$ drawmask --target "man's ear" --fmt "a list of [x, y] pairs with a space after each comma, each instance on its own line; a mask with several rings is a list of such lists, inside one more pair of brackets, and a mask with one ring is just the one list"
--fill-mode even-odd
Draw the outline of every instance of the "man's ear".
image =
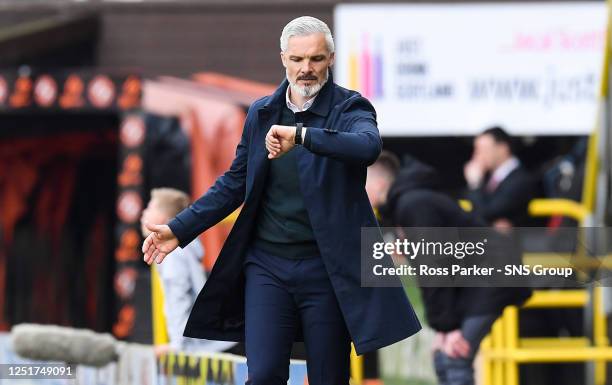
[[284, 67], [287, 68], [286, 59], [285, 54], [284, 56], [284, 52], [281, 51], [280, 54], [281, 60]]
[[329, 67], [330, 67], [334, 64], [335, 60], [335, 54], [333, 51], [330, 55], [330, 60]]

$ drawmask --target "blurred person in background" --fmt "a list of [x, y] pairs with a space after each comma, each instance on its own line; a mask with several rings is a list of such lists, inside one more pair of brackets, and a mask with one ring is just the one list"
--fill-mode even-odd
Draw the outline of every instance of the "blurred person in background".
[[[528, 210], [529, 201], [535, 196], [536, 188], [534, 179], [521, 165], [514, 153], [514, 142], [512, 137], [500, 127], [493, 127], [486, 130], [474, 139], [474, 150], [472, 158], [464, 167], [464, 175], [468, 185], [467, 197], [472, 203], [474, 213], [496, 228], [501, 229], [529, 225]], [[520, 337], [557, 337], [563, 335], [580, 335], [581, 330], [580, 321], [583, 316], [574, 309], [520, 309], [519, 327]], [[542, 385], [551, 384], [574, 384], [583, 376], [579, 364], [531, 364], [521, 366], [520, 371], [522, 382], [529, 385], [534, 384]]]
[[472, 158], [464, 165], [464, 176], [468, 185], [467, 197], [472, 203], [474, 214], [479, 216], [488, 223], [498, 228], [505, 228], [524, 225], [527, 219], [529, 201], [534, 197], [535, 191], [534, 181], [528, 172], [522, 167], [521, 163], [514, 153], [513, 139], [501, 127], [492, 127], [483, 132], [475, 138]]
[[[422, 286], [421, 292], [425, 307], [427, 321], [436, 332], [433, 346], [435, 371], [440, 385], [474, 385], [473, 362], [482, 340], [489, 332], [493, 323], [501, 314], [504, 308], [509, 305], [520, 305], [532, 294], [529, 288], [489, 287], [428, 287]], [[487, 227], [486, 223], [480, 218], [464, 211], [455, 200], [439, 191], [440, 184], [436, 171], [431, 167], [412, 158], [404, 169], [400, 169], [400, 160], [392, 153], [383, 151], [376, 162], [369, 167], [366, 187], [371, 204], [379, 210], [382, 222], [386, 225], [402, 228], [407, 227], [453, 227], [457, 228], [472, 227]]]
[[161, 263], [176, 246], [183, 246], [244, 204], [189, 318], [185, 331], [186, 336], [231, 340], [245, 340], [249, 385], [286, 385], [289, 377], [289, 359], [293, 342], [303, 340], [306, 348], [309, 385], [348, 385], [349, 379], [351, 340], [358, 354], [375, 350], [407, 338], [420, 330], [420, 324], [402, 287], [362, 287], [360, 266], [361, 228], [378, 226], [365, 191], [367, 167], [377, 159], [382, 147], [374, 109], [367, 99], [334, 83], [330, 69], [334, 61], [334, 41], [328, 26], [316, 18], [305, 16], [293, 20], [284, 27], [280, 40], [282, 62], [287, 77], [273, 94], [255, 101], [248, 112], [241, 141], [231, 166], [202, 197], [166, 224], [159, 222], [146, 226], [152, 232], [143, 243], [144, 261]]
[[[233, 342], [203, 340], [184, 337], [183, 332], [195, 300], [206, 281], [205, 272], [202, 265], [204, 250], [200, 241], [196, 238], [185, 247], [175, 249], [166, 263], [157, 266], [164, 295], [164, 302], [163, 306], [169, 340], [169, 345], [155, 345], [155, 354], [160, 355], [169, 351], [202, 351], [215, 352], [224, 351], [237, 344]], [[156, 188], [151, 191], [151, 198], [141, 217], [141, 228], [143, 236], [146, 237], [152, 232], [146, 228], [146, 223], [166, 223], [177, 214], [188, 206], [190, 202], [189, 196], [184, 192], [170, 188]]]

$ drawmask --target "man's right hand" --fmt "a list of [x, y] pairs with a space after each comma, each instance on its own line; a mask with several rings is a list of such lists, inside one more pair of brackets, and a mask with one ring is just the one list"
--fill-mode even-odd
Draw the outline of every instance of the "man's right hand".
[[290, 150], [295, 146], [295, 126], [273, 125], [268, 132], [265, 139], [266, 148], [269, 152], [268, 157], [270, 159], [278, 158]]
[[466, 358], [469, 356], [471, 348], [469, 342], [464, 338], [460, 329], [456, 329], [446, 334], [446, 336], [442, 350], [446, 355], [452, 358]]
[[468, 185], [469, 189], [475, 189], [479, 187], [482, 182], [485, 172], [484, 168], [481, 163], [477, 160], [473, 158], [469, 162], [464, 165], [464, 176]]
[[159, 225], [146, 223], [145, 226], [151, 233], [146, 238], [143, 243], [142, 250], [144, 254], [144, 261], [150, 265], [154, 262], [161, 263], [168, 254], [178, 247], [179, 243], [178, 239], [174, 235], [168, 225]]

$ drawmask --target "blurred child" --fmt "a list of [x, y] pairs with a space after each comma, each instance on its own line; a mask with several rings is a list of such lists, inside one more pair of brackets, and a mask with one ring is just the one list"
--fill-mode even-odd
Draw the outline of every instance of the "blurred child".
[[[168, 330], [169, 344], [155, 346], [157, 356], [170, 350], [179, 351], [223, 351], [235, 345], [236, 342], [214, 341], [184, 337], [183, 332], [193, 305], [206, 280], [205, 274], [202, 264], [205, 249], [197, 238], [184, 248], [178, 248], [169, 254], [163, 263], [155, 265], [159, 273], [164, 294], [164, 313]], [[147, 228], [147, 224], [153, 224], [166, 223], [190, 204], [189, 196], [183, 192], [172, 188], [156, 188], [151, 191], [151, 198], [141, 217], [141, 228], [144, 238], [152, 232]]]

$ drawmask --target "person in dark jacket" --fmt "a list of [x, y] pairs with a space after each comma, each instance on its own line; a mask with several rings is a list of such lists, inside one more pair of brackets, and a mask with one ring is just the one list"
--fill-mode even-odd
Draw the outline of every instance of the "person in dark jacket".
[[[507, 305], [521, 305], [532, 293], [528, 288], [466, 287], [421, 287], [428, 324], [437, 332], [434, 344], [434, 364], [440, 385], [466, 385], [474, 383], [473, 372], [473, 361], [481, 341]], [[372, 205], [378, 208], [384, 224], [397, 227], [484, 227], [488, 226], [481, 218], [466, 212], [453, 199], [439, 191], [440, 184], [434, 168], [412, 159], [405, 168], [400, 170], [397, 158], [391, 153], [383, 151], [377, 161], [368, 170], [367, 190]]]
[[393, 287], [369, 287], [361, 285], [360, 251], [362, 226], [376, 228], [378, 224], [364, 188], [368, 166], [376, 160], [382, 148], [382, 142], [377, 126], [375, 109], [367, 99], [334, 83], [331, 71], [335, 50], [331, 32], [325, 23], [313, 17], [303, 16], [289, 22], [281, 34], [281, 61], [286, 70], [286, 78], [273, 94], [255, 101], [247, 113], [242, 136], [230, 169], [218, 178], [208, 191], [166, 224], [146, 224], [151, 233], [143, 242], [144, 261], [161, 263], [172, 250], [186, 244], [243, 205], [206, 283], [193, 306], [183, 336], [226, 341], [245, 341], [249, 385], [287, 385], [290, 353], [293, 341], [304, 341], [307, 355], [308, 382], [312, 385], [346, 385], [349, 381], [351, 340], [358, 354], [375, 350], [407, 338], [420, 330], [420, 323], [397, 276]]
[[464, 176], [468, 186], [467, 197], [472, 203], [474, 214], [479, 216], [488, 223], [498, 228], [508, 228], [514, 226], [526, 225], [529, 201], [535, 196], [535, 184], [529, 172], [524, 169], [519, 160], [514, 154], [513, 138], [500, 127], [493, 127], [486, 130], [476, 137], [474, 141], [474, 150], [472, 158], [464, 167]]

